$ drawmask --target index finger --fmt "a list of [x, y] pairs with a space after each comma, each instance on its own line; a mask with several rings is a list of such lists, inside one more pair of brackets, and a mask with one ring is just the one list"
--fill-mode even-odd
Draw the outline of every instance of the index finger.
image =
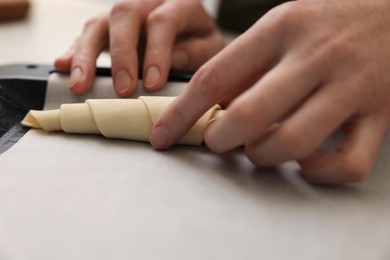
[[259, 22], [204, 65], [199, 70], [194, 76], [187, 87], [184, 93], [175, 100], [160, 116], [153, 127], [150, 141], [155, 148], [162, 149], [167, 148], [173, 144], [189, 130], [199, 117], [215, 104], [221, 101], [226, 97], [234, 96], [238, 94], [257, 80], [266, 70], [269, 66], [277, 60], [281, 43], [277, 36], [279, 34], [271, 30], [269, 26], [264, 26], [260, 19]]

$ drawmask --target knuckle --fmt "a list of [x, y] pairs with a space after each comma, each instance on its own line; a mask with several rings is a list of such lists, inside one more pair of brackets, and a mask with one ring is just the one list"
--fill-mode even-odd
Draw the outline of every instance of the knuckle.
[[120, 59], [124, 57], [129, 57], [129, 53], [131, 52], [131, 49], [129, 45], [125, 43], [117, 43], [116, 45], [111, 47], [110, 50], [110, 54], [113, 59]]
[[139, 6], [136, 1], [120, 1], [113, 5], [112, 10], [111, 8], [110, 16], [114, 17], [120, 15], [121, 15], [124, 13], [133, 12], [137, 12], [137, 11], [139, 8]]
[[171, 54], [171, 50], [169, 49], [164, 48], [161, 46], [155, 44], [153, 45], [147, 46], [145, 54], [146, 58], [145, 57], [145, 64], [147, 59], [148, 62], [152, 62], [154, 64], [166, 64], [167, 61], [169, 61]]
[[94, 17], [90, 19], [85, 23], [84, 27], [84, 31], [91, 27], [95, 26], [98, 21], [97, 22], [98, 18], [96, 17]]
[[167, 12], [161, 9], [157, 9], [151, 13], [150, 14], [147, 18], [147, 23], [150, 25], [165, 23], [169, 21], [172, 19], [170, 14]]
[[174, 29], [174, 31], [178, 32], [183, 25], [183, 24], [179, 22], [176, 16], [172, 15], [172, 14], [176, 12], [176, 10], [170, 10], [173, 8], [167, 7], [163, 8], [158, 8], [153, 11], [147, 16], [146, 21], [147, 27], [152, 27], [157, 25], [161, 25], [163, 24], [169, 27]]
[[351, 45], [349, 41], [346, 37], [340, 37], [334, 36], [336, 37], [329, 36], [329, 39], [325, 45], [325, 54], [335, 58], [340, 57], [345, 57], [346, 55], [350, 57], [354, 57], [354, 52], [351, 47]]
[[294, 2], [286, 2], [270, 10], [265, 17], [267, 18], [267, 21], [273, 30], [278, 30], [276, 31], [284, 32], [286, 28], [291, 28], [291, 25], [293, 25], [293, 21], [297, 19], [297, 18], [301, 14], [298, 14], [298, 8], [296, 8], [296, 3]]
[[89, 51], [85, 48], [84, 48], [78, 47], [80, 48], [77, 48], [74, 54], [73, 59], [72, 66], [80, 65], [89, 64], [90, 60], [92, 59]]
[[175, 120], [174, 124], [180, 126], [189, 126], [193, 124], [194, 122], [192, 118], [188, 115], [187, 114], [185, 109], [181, 106], [172, 106], [168, 107], [169, 112], [171, 115], [175, 115]]
[[105, 21], [103, 16], [96, 16], [91, 18], [85, 23], [84, 27], [84, 31], [88, 30], [89, 28], [100, 27], [101, 27], [104, 22]]
[[209, 66], [204, 66], [200, 68], [196, 75], [194, 79], [198, 84], [199, 88], [199, 93], [204, 96], [207, 97], [220, 97], [222, 93], [221, 94], [221, 89], [220, 82], [222, 82], [221, 79], [219, 72], [212, 66], [207, 65]]
[[[358, 63], [356, 59], [357, 57], [357, 53], [354, 49], [354, 45], [355, 45], [347, 35], [337, 35], [337, 32], [324, 32], [320, 38], [310, 47], [315, 50], [312, 56], [312, 60], [317, 60], [327, 71], [334, 70], [335, 64], [336, 62], [342, 66], [343, 66], [342, 71], [349, 68], [352, 66], [356, 67]], [[315, 44], [318, 48], [313, 48]]]

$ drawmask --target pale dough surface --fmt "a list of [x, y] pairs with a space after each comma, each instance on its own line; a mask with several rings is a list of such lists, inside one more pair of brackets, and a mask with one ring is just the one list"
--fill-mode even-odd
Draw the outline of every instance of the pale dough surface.
[[[46, 131], [63, 131], [67, 133], [92, 134], [101, 134], [108, 138], [117, 138], [144, 141], [148, 142], [153, 124], [161, 113], [176, 97], [150, 96], [142, 96], [137, 99], [89, 99], [84, 103], [63, 104], [60, 109], [43, 111], [31, 110], [23, 120], [22, 124], [29, 127], [42, 129]], [[209, 121], [220, 108], [217, 104], [205, 113], [196, 123], [183, 138], [178, 141], [178, 144], [199, 145], [202, 143], [205, 129]]]

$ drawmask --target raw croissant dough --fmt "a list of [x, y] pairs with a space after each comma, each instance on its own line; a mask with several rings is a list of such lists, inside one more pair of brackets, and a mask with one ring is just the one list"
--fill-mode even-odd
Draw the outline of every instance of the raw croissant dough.
[[[67, 133], [101, 134], [108, 138], [119, 138], [150, 142], [149, 141], [151, 130], [153, 124], [161, 112], [173, 101], [175, 97], [162, 97], [142, 96], [137, 99], [92, 99], [88, 100], [84, 103], [68, 104], [63, 104], [60, 109], [55, 110], [41, 111], [31, 110], [22, 121], [23, 125], [34, 128], [40, 128], [46, 131], [63, 131]], [[184, 137], [178, 141], [179, 144], [198, 145], [202, 144], [205, 128], [209, 120], [216, 116], [217, 112], [221, 112], [220, 107], [216, 105], [204, 114]]]

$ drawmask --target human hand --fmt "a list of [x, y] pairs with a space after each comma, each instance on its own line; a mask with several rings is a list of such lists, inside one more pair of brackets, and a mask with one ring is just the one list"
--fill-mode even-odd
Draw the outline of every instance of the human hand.
[[[186, 90], [160, 117], [154, 125], [151, 140], [154, 147], [162, 149], [169, 147], [211, 106], [222, 101], [233, 99], [224, 115], [210, 123], [205, 134], [205, 143], [215, 152], [225, 152], [241, 145], [245, 145], [245, 153], [256, 166], [270, 166], [294, 159], [300, 163], [303, 175], [311, 182], [325, 184], [336, 184], [361, 180], [367, 176], [390, 124], [390, 51], [388, 47], [390, 43], [390, 6], [387, 0], [362, 0], [334, 1], [301, 0], [286, 3], [273, 9], [246, 32], [198, 70]], [[338, 128], [345, 132], [345, 137], [334, 152], [324, 153], [318, 150], [322, 143]], [[280, 126], [271, 132], [267, 130], [276, 122], [280, 122]]]
[[[212, 19], [207, 14], [199, 0], [129, 0], [116, 3], [110, 12], [93, 18], [86, 23], [82, 34], [66, 54], [56, 59], [55, 66], [59, 71], [71, 71], [71, 81], [70, 89], [75, 93], [84, 93], [90, 88], [94, 77], [96, 66], [96, 59], [101, 52], [109, 48], [112, 64], [112, 72], [115, 90], [121, 96], [130, 96], [137, 88], [139, 60], [144, 56], [143, 63], [144, 87], [151, 91], [160, 89], [166, 82], [170, 68], [185, 70], [196, 69], [225, 46], [222, 35]], [[142, 38], [146, 38], [145, 53], [137, 53], [142, 44]]]

